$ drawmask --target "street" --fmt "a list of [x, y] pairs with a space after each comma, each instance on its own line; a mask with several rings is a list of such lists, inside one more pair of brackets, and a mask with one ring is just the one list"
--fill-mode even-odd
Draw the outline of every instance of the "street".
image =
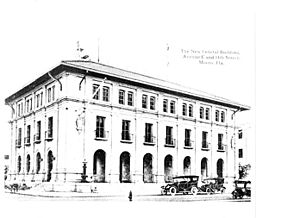
[[[250, 198], [237, 199], [233, 199], [231, 195], [227, 194], [201, 195], [199, 194], [195, 196], [191, 195], [185, 195], [179, 194], [175, 196], [167, 195], [133, 195], [132, 201], [137, 201], [142, 202], [142, 201], [165, 202], [186, 202], [209, 201], [214, 201], [235, 202], [251, 202]], [[57, 196], [37, 196], [20, 193], [5, 193], [4, 198], [9, 201], [113, 201], [122, 202], [129, 201], [128, 196], [79, 196], [69, 196], [65, 195]]]

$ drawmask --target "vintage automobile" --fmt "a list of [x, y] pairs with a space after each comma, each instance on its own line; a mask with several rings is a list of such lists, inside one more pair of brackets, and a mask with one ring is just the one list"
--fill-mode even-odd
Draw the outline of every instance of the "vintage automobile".
[[216, 178], [207, 178], [202, 181], [202, 185], [199, 187], [199, 191], [202, 192], [210, 193], [211, 194], [217, 192], [223, 193], [225, 190], [226, 189], [223, 184], [224, 184], [224, 178], [218, 177]]
[[190, 175], [188, 176], [181, 176], [173, 177], [173, 182], [164, 186], [161, 186], [161, 194], [165, 195], [169, 193], [173, 196], [178, 193], [186, 194], [190, 193], [194, 195], [197, 195], [198, 191], [198, 186], [199, 176], [194, 176]]
[[235, 199], [239, 198], [243, 198], [245, 196], [251, 197], [251, 181], [245, 180], [236, 180], [234, 181], [235, 189], [232, 193], [233, 198]]

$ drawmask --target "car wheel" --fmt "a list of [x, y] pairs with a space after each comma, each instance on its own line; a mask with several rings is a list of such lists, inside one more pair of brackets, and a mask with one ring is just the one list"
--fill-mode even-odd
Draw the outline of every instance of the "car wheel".
[[171, 196], [175, 196], [176, 192], [176, 188], [175, 187], [171, 187], [169, 190], [169, 191], [171, 195]]
[[210, 188], [206, 188], [206, 192], [209, 193], [211, 192], [211, 189]]
[[198, 192], [198, 191], [197, 187], [192, 187], [191, 192], [194, 196], [196, 196]]

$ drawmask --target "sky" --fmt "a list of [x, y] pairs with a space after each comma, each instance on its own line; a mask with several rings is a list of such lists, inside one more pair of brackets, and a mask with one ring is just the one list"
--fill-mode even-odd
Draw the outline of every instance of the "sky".
[[[232, 9], [227, 6], [228, 10], [224, 10], [225, 5], [206, 5], [194, 2], [182, 4], [177, 4], [170, 1], [159, 2], [121, 1], [50, 1], [28, 0], [26, 1], [9, 1], [2, 7], [1, 20], [7, 20], [2, 27], [1, 46], [1, 66], [6, 78], [2, 81], [0, 98], [1, 118], [1, 128], [7, 137], [9, 134], [7, 122], [11, 112], [9, 107], [4, 104], [4, 99], [49, 70], [56, 66], [63, 60], [78, 59], [77, 46], [78, 41], [85, 54], [89, 55], [92, 61], [97, 61], [99, 57], [101, 63], [174, 82], [254, 107], [255, 72], [254, 68], [255, 48], [254, 33], [255, 27], [253, 11], [249, 10], [249, 5], [237, 6], [240, 10]], [[187, 51], [191, 54], [192, 50], [198, 52], [226, 51], [239, 53], [238, 60], [225, 60], [223, 65], [211, 64], [200, 64], [199, 60], [183, 58]], [[249, 116], [246, 114], [246, 123]]]

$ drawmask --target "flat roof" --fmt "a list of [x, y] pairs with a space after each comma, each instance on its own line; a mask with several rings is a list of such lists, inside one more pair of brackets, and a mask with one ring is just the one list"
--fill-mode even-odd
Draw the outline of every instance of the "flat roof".
[[5, 99], [6, 104], [18, 98], [32, 89], [36, 87], [36, 86], [52, 78], [47, 74], [50, 73], [53, 77], [64, 71], [69, 71], [74, 73], [78, 73], [102, 78], [106, 78], [109, 80], [132, 84], [136, 86], [141, 87], [152, 89], [174, 95], [179, 96], [190, 98], [202, 101], [209, 103], [216, 104], [236, 109], [240, 109], [241, 111], [250, 109], [250, 107], [236, 102], [195, 89], [190, 88], [168, 81], [141, 74], [126, 70], [121, 69], [114, 67], [91, 61], [75, 60], [67, 60], [62, 62], [58, 66], [46, 73], [39, 77], [35, 80], [17, 92]]

